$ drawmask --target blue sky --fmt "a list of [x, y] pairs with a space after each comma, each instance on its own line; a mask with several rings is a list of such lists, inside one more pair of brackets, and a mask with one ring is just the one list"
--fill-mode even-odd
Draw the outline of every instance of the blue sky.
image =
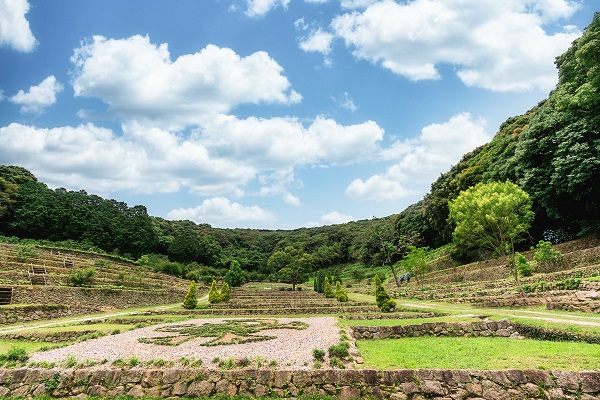
[[524, 113], [548, 95], [558, 79], [554, 61], [581, 33], [599, 7], [595, 0], [410, 0], [177, 0], [0, 0], [0, 164], [23, 166], [52, 188], [64, 187], [147, 207], [150, 214], [170, 219], [187, 219], [226, 228], [288, 229], [332, 224], [396, 214], [423, 197], [437, 177], [459, 161], [463, 154], [489, 141], [506, 118]]

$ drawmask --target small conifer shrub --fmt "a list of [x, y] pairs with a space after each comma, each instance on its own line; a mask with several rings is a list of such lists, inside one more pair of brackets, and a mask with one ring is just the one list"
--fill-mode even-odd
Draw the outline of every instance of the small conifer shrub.
[[333, 298], [335, 297], [335, 293], [332, 288], [328, 277], [325, 277], [324, 284], [324, 294], [326, 298]]
[[229, 285], [225, 280], [222, 285], [220, 293], [221, 301], [228, 302], [230, 299], [231, 294], [231, 290]]
[[346, 302], [348, 301], [348, 297], [341, 284], [338, 280], [336, 283], [336, 291], [335, 295], [336, 299], [340, 302]]
[[188, 291], [184, 299], [183, 306], [184, 308], [189, 309], [195, 309], [197, 306], [197, 296], [196, 285], [194, 281], [191, 281], [189, 290]]
[[213, 279], [210, 290], [209, 289], [208, 301], [211, 303], [217, 303], [221, 302], [221, 295], [217, 289], [216, 285], [216, 281]]

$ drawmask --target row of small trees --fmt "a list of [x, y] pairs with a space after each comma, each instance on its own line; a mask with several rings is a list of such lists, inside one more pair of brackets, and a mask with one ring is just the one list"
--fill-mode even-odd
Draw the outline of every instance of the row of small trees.
[[[330, 282], [330, 278], [324, 275], [323, 271], [319, 271], [316, 276], [314, 282], [314, 290], [319, 293], [323, 293], [326, 298], [336, 298], [340, 302], [347, 302], [348, 298], [347, 294], [343, 288], [341, 284], [341, 278], [335, 280], [335, 291], [333, 287]], [[331, 282], [336, 278], [333, 276]]]

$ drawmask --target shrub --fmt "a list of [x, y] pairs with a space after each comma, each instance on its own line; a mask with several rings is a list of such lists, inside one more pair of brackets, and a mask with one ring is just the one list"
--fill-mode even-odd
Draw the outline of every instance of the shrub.
[[535, 261], [537, 266], [540, 271], [544, 271], [548, 272], [556, 266], [562, 262], [562, 253], [552, 247], [549, 241], [540, 240], [536, 246], [531, 248], [534, 252], [533, 260]]
[[532, 275], [532, 267], [531, 265], [525, 256], [518, 252], [515, 255], [515, 261], [517, 269], [518, 272], [520, 276], [527, 277]]
[[189, 289], [187, 293], [183, 302], [183, 307], [187, 309], [195, 309], [197, 306], [197, 300], [196, 285], [194, 281], [191, 281]]
[[315, 348], [312, 352], [313, 358], [317, 361], [323, 361], [325, 356], [325, 351], [320, 349]]
[[340, 302], [346, 302], [348, 301], [348, 297], [346, 293], [342, 287], [340, 281], [336, 282], [336, 291], [335, 295], [336, 299]]
[[232, 260], [229, 269], [226, 274], [224, 280], [232, 287], [238, 287], [242, 285], [245, 279], [244, 273], [241, 268], [240, 263], [236, 260]]
[[84, 269], [77, 269], [72, 271], [68, 278], [68, 286], [88, 286], [93, 284], [94, 279], [96, 272], [94, 268], [86, 268]]
[[396, 302], [392, 299], [390, 298], [384, 302], [380, 308], [383, 312], [389, 312], [395, 309], [396, 305]]
[[396, 304], [394, 300], [390, 298], [390, 297], [381, 283], [381, 281], [377, 274], [374, 279], [374, 281], [376, 284], [375, 292], [376, 302], [381, 311], [386, 312], [392, 311], [395, 308]]
[[328, 348], [329, 357], [332, 358], [336, 358], [343, 359], [347, 357], [349, 357], [349, 342], [345, 341], [343, 341], [335, 345], [333, 345]]
[[213, 279], [210, 290], [209, 289], [208, 301], [211, 303], [217, 303], [221, 302], [221, 295], [217, 289], [216, 286], [216, 281]]
[[28, 259], [39, 258], [39, 254], [35, 249], [33, 245], [20, 244], [16, 246], [16, 257], [18, 261], [22, 262], [26, 262]]
[[225, 280], [222, 285], [220, 293], [221, 301], [227, 302], [230, 300], [231, 290], [229, 285]]
[[334, 298], [335, 296], [335, 294], [331, 285], [328, 277], [325, 277], [324, 284], [324, 293], [326, 298]]
[[577, 278], [567, 278], [566, 280], [560, 281], [556, 283], [557, 288], [564, 290], [577, 290], [579, 287], [581, 283], [581, 279]]

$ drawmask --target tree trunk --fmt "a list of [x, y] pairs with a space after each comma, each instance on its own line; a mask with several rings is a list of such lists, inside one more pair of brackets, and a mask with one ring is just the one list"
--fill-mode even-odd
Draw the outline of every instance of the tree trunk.
[[518, 274], [518, 270], [516, 264], [516, 258], [514, 246], [514, 244], [511, 240], [511, 253], [510, 257], [508, 261], [510, 269], [516, 282], [519, 287], [520, 291], [522, 297], [526, 297], [521, 281], [519, 279]]
[[398, 288], [399, 287], [401, 286], [399, 282], [398, 277], [394, 268], [392, 264], [390, 264], [390, 267], [394, 277], [395, 282]]

